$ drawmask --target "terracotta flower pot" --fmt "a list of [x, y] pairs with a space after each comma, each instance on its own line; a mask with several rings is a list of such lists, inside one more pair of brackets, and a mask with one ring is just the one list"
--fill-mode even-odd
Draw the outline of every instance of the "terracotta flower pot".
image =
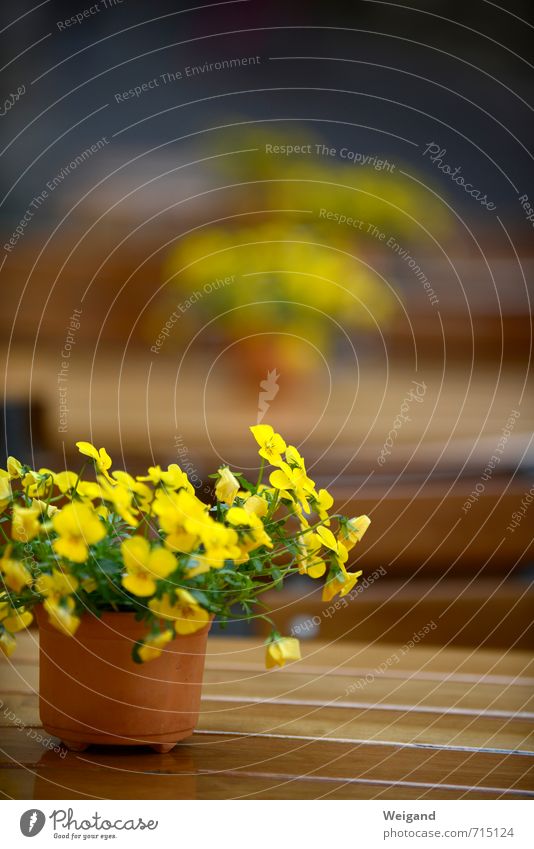
[[146, 626], [128, 613], [105, 613], [100, 620], [89, 613], [85, 615], [74, 637], [65, 636], [51, 625], [44, 610], [37, 608], [40, 637], [40, 715], [45, 731], [61, 739], [68, 748], [81, 751], [91, 744], [128, 745], [150, 745], [157, 752], [169, 752], [178, 741], [192, 734], [198, 720], [208, 627], [192, 635], [178, 636], [168, 644], [160, 657], [143, 664], [137, 664], [131, 659], [132, 644], [146, 633]]

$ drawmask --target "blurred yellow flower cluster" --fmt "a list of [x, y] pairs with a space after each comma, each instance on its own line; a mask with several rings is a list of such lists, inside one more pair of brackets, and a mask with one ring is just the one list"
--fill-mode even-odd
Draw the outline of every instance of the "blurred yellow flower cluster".
[[[380, 276], [368, 267], [363, 256], [358, 256], [353, 245], [337, 233], [327, 241], [320, 234], [296, 221], [258, 221], [248, 227], [230, 228], [212, 226], [190, 236], [172, 251], [165, 266], [165, 281], [176, 300], [177, 289], [186, 299], [195, 291], [195, 303], [187, 312], [187, 325], [196, 326], [212, 318], [216, 318], [215, 329], [233, 339], [242, 337], [245, 307], [247, 333], [276, 332], [308, 338], [326, 354], [331, 340], [354, 328], [370, 328], [387, 320], [395, 309], [395, 300]], [[227, 279], [231, 281], [206, 291], [206, 282]]]
[[[71, 471], [33, 470], [11, 457], [6, 470], [0, 469], [0, 649], [9, 656], [15, 648], [15, 634], [32, 623], [31, 608], [41, 603], [52, 624], [66, 635], [74, 635], [85, 612], [98, 616], [107, 610], [131, 612], [146, 623], [146, 636], [134, 646], [133, 657], [139, 662], [157, 658], [175, 635], [188, 635], [208, 626], [215, 615], [223, 622], [239, 611], [244, 618], [262, 617], [273, 627], [267, 645], [266, 666], [281, 665], [300, 656], [297, 639], [281, 637], [258, 598], [268, 589], [280, 585], [289, 574], [300, 573], [316, 578], [326, 575], [323, 600], [348, 593], [361, 573], [347, 571], [348, 552], [361, 538], [371, 521], [365, 516], [351, 519], [329, 512], [334, 500], [325, 488], [317, 490], [296, 447], [289, 445], [267, 424], [249, 428], [259, 447], [262, 469], [255, 485], [223, 466], [216, 475], [214, 504], [201, 502], [185, 472], [177, 464], [150, 467], [145, 475], [133, 476], [122, 470], [111, 471], [112, 462], [106, 450], [81, 441], [76, 446], [94, 468], [93, 480]], [[267, 483], [263, 482], [265, 463], [273, 467]]]
[[392, 252], [383, 245], [390, 239], [407, 246], [426, 237], [420, 213], [423, 208], [425, 223], [431, 220], [433, 232], [443, 236], [452, 226], [442, 204], [409, 175], [404, 173], [401, 162], [387, 172], [348, 163], [343, 157], [320, 154], [322, 140], [303, 127], [294, 132], [282, 132], [273, 128], [246, 131], [240, 126], [240, 135], [228, 143], [248, 150], [238, 157], [224, 157], [217, 165], [232, 192], [234, 215], [221, 215], [214, 223], [195, 228], [175, 241], [164, 265], [161, 313], [152, 315], [146, 338], [151, 338], [178, 302], [177, 319], [187, 312], [186, 321], [176, 321], [164, 345], [180, 344], [185, 336], [201, 328], [209, 334], [239, 340], [246, 334], [279, 334], [286, 361], [294, 352], [294, 336], [316, 345], [324, 355], [357, 331], [382, 329], [399, 305], [400, 291], [393, 291], [375, 267], [375, 253], [380, 252], [382, 270], [388, 266]]

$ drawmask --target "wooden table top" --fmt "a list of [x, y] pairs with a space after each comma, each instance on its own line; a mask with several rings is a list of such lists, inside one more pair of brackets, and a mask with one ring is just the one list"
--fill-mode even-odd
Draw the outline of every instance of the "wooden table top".
[[527, 652], [453, 649], [416, 645], [412, 650], [400, 645], [304, 642], [302, 660], [281, 670], [264, 671], [263, 650], [255, 641], [214, 637], [209, 640], [202, 709], [198, 731], [168, 754], [158, 755], [144, 748], [93, 747], [82, 753], [66, 752], [40, 728], [36, 690], [38, 681], [37, 632], [19, 636], [18, 652], [8, 661], [0, 661], [0, 792], [4, 798], [26, 799], [250, 799], [348, 799], [509, 799], [534, 797], [534, 748], [533, 731], [534, 661]]

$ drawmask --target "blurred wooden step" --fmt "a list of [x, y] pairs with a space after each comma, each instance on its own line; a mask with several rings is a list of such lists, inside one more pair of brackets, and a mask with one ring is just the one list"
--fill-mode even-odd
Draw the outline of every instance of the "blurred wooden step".
[[[326, 640], [348, 639], [370, 644], [392, 642], [405, 646], [418, 631], [427, 629], [420, 641], [428, 646], [471, 647], [475, 650], [501, 648], [531, 649], [534, 645], [534, 629], [533, 625], [534, 601], [532, 581], [491, 579], [441, 580], [434, 582], [413, 579], [403, 582], [364, 566], [364, 574], [360, 580], [359, 590], [352, 593], [347, 604], [340, 600], [329, 603], [322, 602], [319, 589], [308, 579], [296, 583], [289, 582], [282, 591], [267, 593], [264, 600], [274, 608], [274, 617], [280, 631], [303, 639], [317, 637]], [[370, 586], [361, 585], [367, 577]]]

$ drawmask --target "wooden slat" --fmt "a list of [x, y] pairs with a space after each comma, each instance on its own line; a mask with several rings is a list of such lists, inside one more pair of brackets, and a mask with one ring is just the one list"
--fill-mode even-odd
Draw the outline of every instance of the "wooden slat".
[[33, 770], [44, 765], [61, 769], [64, 762], [73, 770], [99, 769], [127, 772], [132, 770], [172, 774], [180, 772], [274, 772], [281, 774], [330, 779], [337, 776], [347, 779], [357, 776], [368, 780], [429, 781], [493, 786], [531, 790], [534, 767], [534, 757], [488, 752], [482, 755], [485, 772], [480, 774], [478, 753], [459, 750], [408, 748], [392, 744], [382, 746], [372, 743], [339, 744], [330, 740], [315, 741], [236, 736], [232, 737], [214, 734], [197, 734], [155, 763], [152, 754], [145, 749], [135, 753], [117, 747], [109, 751], [104, 747], [96, 747], [82, 754], [66, 752], [58, 747], [58, 741], [45, 734], [42, 741], [33, 734], [12, 729], [4, 735], [0, 760], [2, 766], [25, 766]]
[[[291, 673], [300, 672], [356, 674], [356, 671], [371, 671], [379, 666], [388, 656], [399, 655], [394, 670], [442, 676], [447, 678], [470, 675], [482, 678], [486, 676], [502, 676], [502, 684], [523, 677], [534, 679], [534, 658], [531, 652], [515, 650], [501, 651], [478, 647], [468, 650], [463, 648], [427, 646], [423, 642], [404, 654], [399, 644], [381, 643], [348, 643], [339, 638], [327, 642], [318, 640], [303, 643], [303, 660], [291, 666]], [[208, 642], [205, 668], [224, 669], [254, 668], [264, 670], [264, 647], [255, 639], [220, 637], [214, 635], [219, 632], [214, 628]], [[20, 667], [21, 675], [25, 675], [22, 667], [27, 664], [36, 666], [38, 662], [38, 631], [33, 628], [17, 635], [17, 649], [10, 661], [0, 658], [0, 671], [15, 666]], [[288, 672], [288, 668], [270, 673], [279, 676]]]
[[399, 800], [422, 799], [474, 799], [529, 798], [529, 793], [520, 791], [510, 796], [501, 788], [482, 790], [464, 785], [447, 787], [417, 783], [372, 782], [361, 779], [344, 780], [340, 778], [328, 779], [303, 779], [298, 776], [224, 773], [220, 775], [203, 774], [193, 776], [165, 775], [158, 782], [153, 775], [128, 775], [127, 783], [123, 774], [79, 772], [64, 768], [60, 771], [42, 768], [34, 775], [22, 769], [7, 771], [7, 778], [0, 774], [0, 789], [7, 798], [67, 799], [122, 799], [126, 791], [129, 799], [297, 799], [388, 799]]

